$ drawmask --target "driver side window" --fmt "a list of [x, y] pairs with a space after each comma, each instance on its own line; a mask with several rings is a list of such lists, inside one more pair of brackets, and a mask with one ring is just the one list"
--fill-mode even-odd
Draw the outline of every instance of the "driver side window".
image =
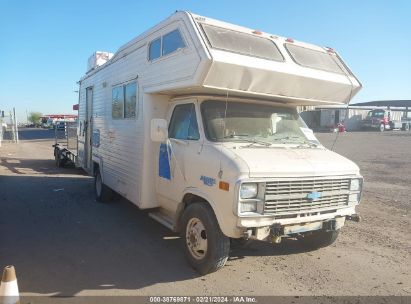
[[169, 138], [172, 138], [184, 140], [199, 140], [200, 136], [199, 137], [198, 125], [196, 117], [195, 107], [193, 103], [187, 104], [177, 105], [174, 109], [170, 123], [169, 128]]

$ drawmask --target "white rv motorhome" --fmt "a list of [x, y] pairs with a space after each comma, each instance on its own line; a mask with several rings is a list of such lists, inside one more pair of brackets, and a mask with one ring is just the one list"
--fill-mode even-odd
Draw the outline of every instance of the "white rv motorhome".
[[89, 69], [79, 82], [78, 165], [95, 177], [95, 190], [98, 201], [108, 201], [114, 190], [142, 209], [151, 209], [151, 216], [171, 229], [181, 233], [187, 258], [192, 266], [201, 274], [212, 272], [223, 266], [228, 258], [230, 241], [252, 239], [278, 242], [284, 237], [298, 238], [302, 244], [316, 249], [333, 243], [346, 219], [355, 218], [362, 191], [362, 179], [357, 164], [323, 147], [298, 115], [296, 107], [302, 105], [346, 105], [362, 86], [334, 50], [313, 45], [234, 25], [186, 12], [177, 12], [123, 46], [112, 56], [106, 56], [107, 62], [89, 63]]

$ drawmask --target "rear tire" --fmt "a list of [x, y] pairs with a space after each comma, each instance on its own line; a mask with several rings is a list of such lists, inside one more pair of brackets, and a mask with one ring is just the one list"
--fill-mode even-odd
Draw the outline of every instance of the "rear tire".
[[57, 149], [55, 149], [54, 153], [55, 159], [55, 163], [56, 167], [60, 167], [59, 158], [59, 154]]
[[319, 231], [314, 231], [308, 234], [304, 235], [300, 238], [300, 241], [304, 248], [310, 249], [314, 250], [315, 249], [326, 247], [332, 244], [337, 240], [339, 233], [340, 230], [331, 231], [317, 230]]
[[111, 201], [113, 195], [113, 191], [102, 182], [102, 178], [99, 169], [97, 169], [95, 173], [94, 183], [95, 197], [98, 202], [106, 203]]
[[403, 130], [405, 131], [409, 131], [410, 130], [410, 126], [407, 122], [406, 124], [404, 124]]
[[66, 163], [65, 159], [62, 159], [61, 157], [61, 153], [59, 149], [56, 149], [54, 153], [55, 155], [55, 163], [57, 168], [64, 167], [65, 163]]
[[222, 233], [217, 220], [213, 211], [209, 206], [204, 203], [194, 203], [189, 205], [183, 213], [181, 231], [185, 254], [190, 264], [196, 271], [202, 275], [214, 272], [224, 266], [229, 256], [230, 244], [230, 239]]

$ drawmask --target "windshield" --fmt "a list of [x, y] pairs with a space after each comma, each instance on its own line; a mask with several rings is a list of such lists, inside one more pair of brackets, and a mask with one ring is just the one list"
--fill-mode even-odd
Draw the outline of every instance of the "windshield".
[[383, 110], [372, 110], [374, 111], [370, 111], [367, 116], [370, 117], [380, 118], [384, 118], [385, 111]]
[[308, 129], [306, 125], [296, 111], [290, 109], [267, 105], [238, 102], [229, 102], [210, 100], [201, 103], [201, 109], [206, 136], [208, 140], [217, 142], [226, 141], [237, 141], [244, 142], [261, 143], [269, 145], [274, 144], [292, 144], [313, 143], [318, 144], [317, 140], [310, 129]]

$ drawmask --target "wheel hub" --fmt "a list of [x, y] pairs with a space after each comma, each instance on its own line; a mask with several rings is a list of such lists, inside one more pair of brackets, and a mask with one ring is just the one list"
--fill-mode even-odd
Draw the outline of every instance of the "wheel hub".
[[188, 223], [186, 229], [186, 244], [189, 251], [192, 256], [196, 259], [200, 259], [204, 258], [207, 252], [207, 240], [205, 228], [203, 224], [200, 219], [196, 218], [192, 218]]

